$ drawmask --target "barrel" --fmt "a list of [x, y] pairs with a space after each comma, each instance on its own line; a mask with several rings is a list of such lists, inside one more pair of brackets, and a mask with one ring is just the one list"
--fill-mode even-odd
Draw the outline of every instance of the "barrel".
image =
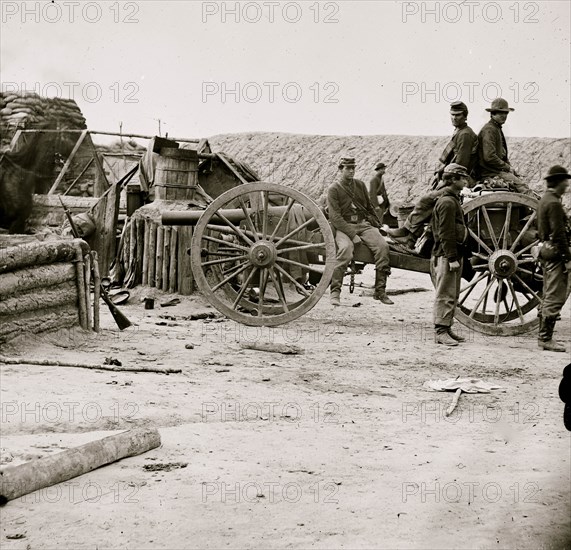
[[167, 148], [162, 148], [158, 160], [155, 175], [155, 188], [156, 186], [155, 198], [163, 200], [193, 200], [198, 181], [198, 164], [199, 158], [196, 150]]

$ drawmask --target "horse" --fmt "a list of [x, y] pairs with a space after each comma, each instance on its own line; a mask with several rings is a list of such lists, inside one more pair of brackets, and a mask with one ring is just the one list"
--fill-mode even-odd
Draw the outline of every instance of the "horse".
[[48, 192], [53, 180], [57, 157], [67, 157], [73, 147], [73, 137], [64, 136], [59, 132], [41, 132], [54, 128], [47, 123], [37, 128], [38, 132], [23, 135], [29, 137], [17, 151], [6, 151], [0, 158], [0, 228], [7, 229], [9, 233], [24, 233], [27, 221], [32, 211], [34, 193], [44, 194]]

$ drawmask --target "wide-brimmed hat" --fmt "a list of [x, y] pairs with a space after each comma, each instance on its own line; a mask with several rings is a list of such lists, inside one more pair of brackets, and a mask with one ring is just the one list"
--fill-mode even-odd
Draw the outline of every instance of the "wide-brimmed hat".
[[355, 167], [356, 165], [355, 158], [349, 157], [341, 157], [338, 163], [338, 167], [340, 168], [344, 166], [350, 166]]
[[501, 98], [497, 98], [492, 101], [490, 108], [484, 109], [489, 112], [510, 112], [516, 109], [509, 107], [507, 100]]
[[455, 174], [456, 175], [460, 175], [464, 177], [469, 177], [469, 173], [465, 167], [456, 163], [452, 163], [448, 165], [444, 169], [443, 173], [444, 175], [448, 174], [451, 175]]
[[571, 179], [571, 174], [569, 174], [568, 170], [562, 166], [558, 165], [554, 165], [548, 170], [548, 174], [543, 178], [548, 181], [555, 178], [562, 179]]
[[450, 104], [450, 113], [453, 114], [465, 113], [466, 115], [468, 114], [468, 110], [467, 105], [463, 102], [461, 101], [457, 101]]
[[382, 162], [378, 162], [375, 166], [374, 170], [377, 171], [381, 169], [386, 168], [386, 164]]

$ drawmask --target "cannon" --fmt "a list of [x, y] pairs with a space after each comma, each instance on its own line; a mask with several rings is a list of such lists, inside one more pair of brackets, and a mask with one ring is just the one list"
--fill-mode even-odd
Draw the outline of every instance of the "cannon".
[[[162, 218], [163, 225], [195, 225], [190, 250], [192, 271], [199, 290], [217, 310], [233, 320], [250, 326], [276, 326], [296, 319], [313, 308], [328, 288], [335, 263], [335, 241], [329, 222], [317, 204], [302, 192], [278, 184], [256, 182], [238, 186], [217, 197], [203, 210], [164, 212]], [[539, 324], [535, 310], [541, 299], [542, 279], [530, 251], [538, 241], [536, 223], [537, 200], [517, 193], [494, 191], [465, 201], [463, 209], [469, 232], [470, 255], [465, 264], [456, 317], [459, 322], [476, 331], [493, 335], [516, 335], [530, 331]], [[401, 245], [390, 243], [390, 267], [431, 274], [431, 262]], [[363, 264], [373, 263], [373, 256], [364, 244], [355, 246], [354, 261]]]

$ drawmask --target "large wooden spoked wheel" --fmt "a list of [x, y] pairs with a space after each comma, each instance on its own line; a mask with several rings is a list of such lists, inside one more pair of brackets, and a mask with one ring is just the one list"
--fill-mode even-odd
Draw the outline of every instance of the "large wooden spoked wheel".
[[[328, 287], [335, 264], [335, 241], [328, 222], [318, 206], [312, 199], [293, 189], [275, 184], [258, 182], [238, 186], [217, 197], [206, 209], [195, 227], [191, 247], [191, 264], [197, 286], [215, 308], [234, 321], [250, 326], [276, 326], [296, 319], [314, 307]], [[309, 272], [317, 273], [321, 276], [316, 288], [306, 283]]]
[[534, 329], [538, 324], [536, 308], [540, 302], [543, 277], [541, 271], [537, 269], [531, 254], [531, 248], [538, 243], [537, 230], [537, 200], [517, 193], [505, 192], [494, 192], [469, 201], [462, 207], [469, 232], [469, 241], [472, 254], [472, 265], [475, 272], [470, 281], [462, 280], [456, 316], [457, 320], [466, 326], [484, 334], [508, 336], [522, 334]]

